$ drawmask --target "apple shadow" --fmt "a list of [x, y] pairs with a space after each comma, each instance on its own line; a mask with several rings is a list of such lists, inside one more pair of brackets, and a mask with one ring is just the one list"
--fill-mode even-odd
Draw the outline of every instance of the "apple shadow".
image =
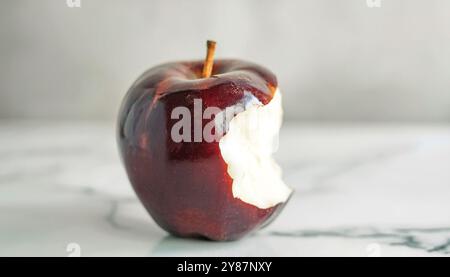
[[226, 242], [220, 242], [210, 241], [205, 239], [189, 238], [182, 238], [171, 235], [167, 235], [155, 245], [151, 251], [150, 256], [184, 256], [189, 255], [206, 256], [210, 253], [220, 251], [218, 252], [230, 250], [237, 247], [238, 241]]
[[171, 235], [167, 235], [154, 246], [150, 251], [149, 255], [152, 256], [238, 256], [256, 256], [263, 248], [263, 252], [272, 250], [264, 241], [265, 240], [258, 239], [257, 243], [255, 242], [256, 236], [251, 235], [240, 240], [220, 242], [203, 239], [193, 238], [182, 238]]

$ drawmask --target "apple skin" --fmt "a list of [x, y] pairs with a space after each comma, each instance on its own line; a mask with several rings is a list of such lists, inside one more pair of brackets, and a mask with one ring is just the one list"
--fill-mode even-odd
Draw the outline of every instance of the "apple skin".
[[[239, 60], [215, 60], [211, 78], [200, 78], [203, 61], [168, 63], [153, 68], [144, 73], [132, 86], [124, 98], [119, 114], [117, 135], [120, 154], [130, 181], [138, 197], [154, 220], [164, 229], [174, 235], [184, 237], [196, 237], [219, 241], [235, 240], [269, 223], [280, 211], [287, 201], [270, 208], [262, 209], [244, 202], [233, 196], [232, 189], [233, 179], [227, 174], [227, 165], [221, 155], [218, 142], [174, 142], [171, 138], [171, 129], [177, 120], [171, 119], [172, 108], [185, 105], [193, 115], [193, 99], [202, 99], [204, 109], [210, 106], [219, 107], [222, 111], [227, 107], [246, 103], [255, 97], [265, 105], [272, 99], [277, 85], [276, 77], [268, 70], [255, 64]], [[204, 119], [203, 126], [208, 122]]]

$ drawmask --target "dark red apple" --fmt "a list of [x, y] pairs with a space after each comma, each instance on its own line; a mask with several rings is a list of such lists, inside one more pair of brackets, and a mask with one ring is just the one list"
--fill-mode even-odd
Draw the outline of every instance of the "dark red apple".
[[[274, 151], [282, 116], [281, 103], [281, 94], [277, 88], [277, 78], [268, 70], [255, 64], [239, 60], [214, 60], [211, 77], [207, 72], [208, 58], [207, 62], [195, 61], [168, 63], [153, 68], [144, 73], [132, 86], [126, 95], [119, 114], [118, 131], [118, 142], [121, 156], [133, 188], [146, 209], [159, 225], [172, 234], [184, 237], [201, 237], [213, 240], [234, 240], [269, 223], [279, 212], [289, 198], [291, 191], [281, 180], [281, 172], [271, 156]], [[193, 116], [184, 120], [189, 124], [180, 129], [180, 117], [187, 114]], [[205, 137], [208, 127], [215, 139]], [[213, 108], [214, 113], [205, 114], [208, 108]], [[178, 107], [183, 113], [173, 113]], [[231, 116], [224, 116], [231, 109]]]

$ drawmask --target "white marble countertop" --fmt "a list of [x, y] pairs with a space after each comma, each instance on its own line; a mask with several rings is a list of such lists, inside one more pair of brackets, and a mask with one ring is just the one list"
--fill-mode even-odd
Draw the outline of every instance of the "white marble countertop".
[[342, 256], [417, 256], [450, 255], [450, 126], [358, 125], [304, 125], [284, 124], [280, 141], [280, 150], [276, 157], [283, 168], [285, 181], [297, 191], [279, 218], [267, 228], [240, 241], [222, 243], [174, 238], [162, 231], [147, 214], [134, 195], [118, 157], [115, 141], [114, 125], [110, 123], [85, 123], [63, 122], [46, 124], [29, 122], [6, 121], [0, 123], [0, 256], [66, 256], [70, 255], [95, 256]]

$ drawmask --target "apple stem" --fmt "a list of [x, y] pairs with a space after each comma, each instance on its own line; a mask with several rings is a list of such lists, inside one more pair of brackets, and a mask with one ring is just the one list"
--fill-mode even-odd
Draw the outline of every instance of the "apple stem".
[[213, 67], [214, 59], [214, 55], [216, 46], [216, 42], [211, 40], [208, 40], [207, 43], [207, 54], [204, 62], [202, 74], [202, 78], [208, 78], [211, 76]]

